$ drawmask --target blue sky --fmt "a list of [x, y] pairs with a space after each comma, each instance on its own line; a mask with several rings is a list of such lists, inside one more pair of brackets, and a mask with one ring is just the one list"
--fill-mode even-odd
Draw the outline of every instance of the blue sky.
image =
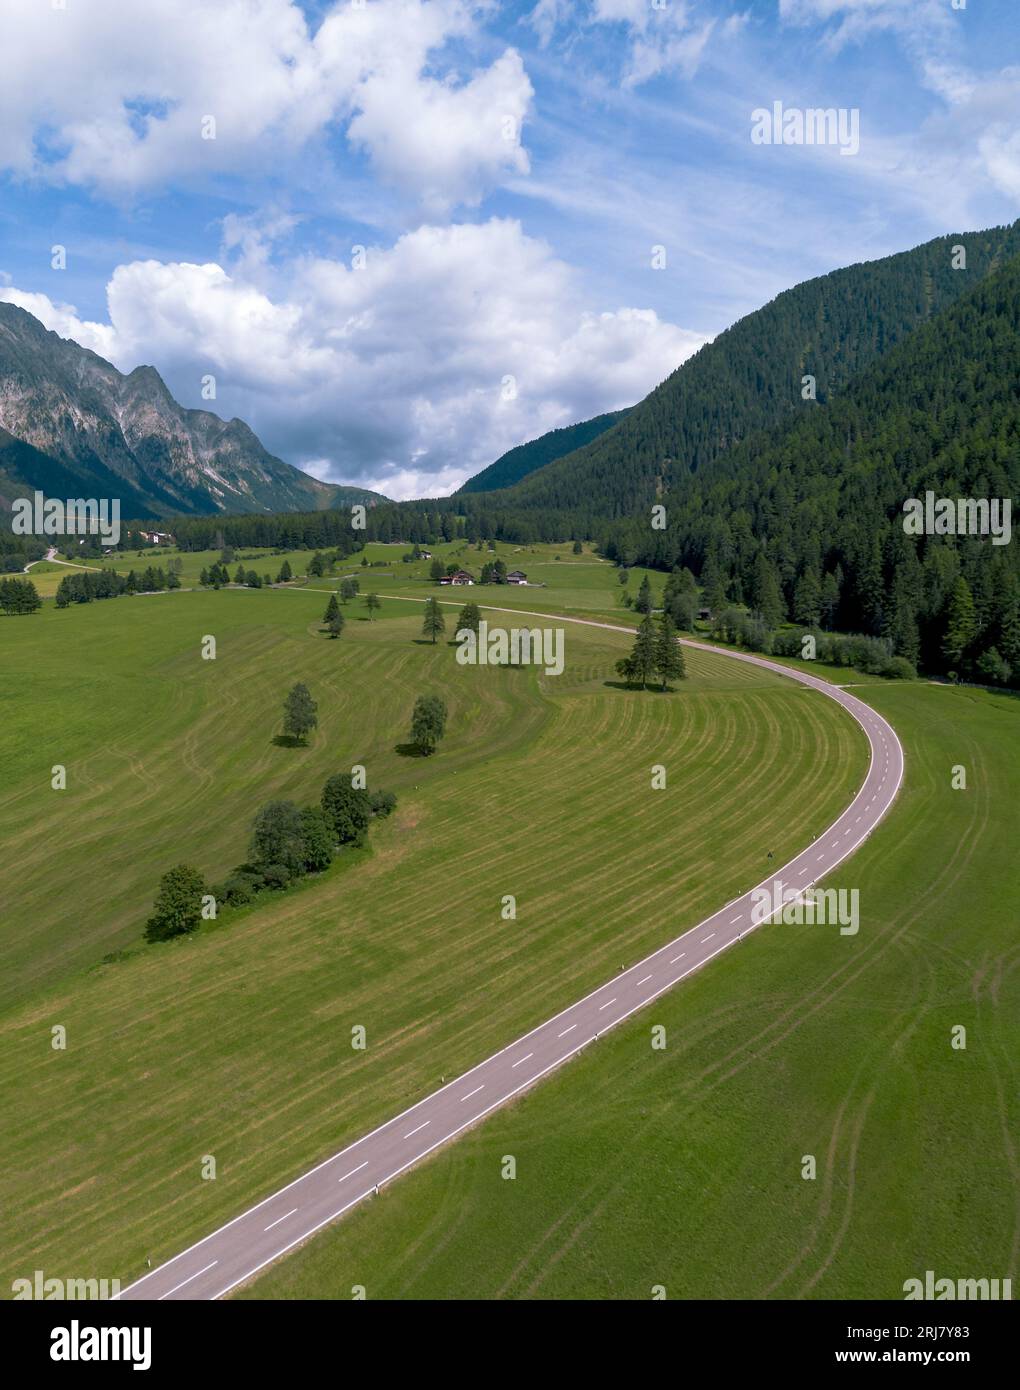
[[[790, 285], [841, 265], [890, 253], [939, 235], [1007, 222], [1020, 215], [1020, 48], [1014, 0], [880, 0], [603, 0], [474, 5], [458, 0], [370, 0], [298, 4], [291, 0], [148, 0], [144, 10], [111, 0], [71, 0], [59, 11], [32, 0], [2, 0], [7, 80], [0, 92], [0, 293], [126, 369], [154, 364], [183, 403], [247, 419], [276, 454], [323, 477], [362, 483], [401, 497], [447, 491], [521, 439], [640, 398], [704, 341]], [[780, 100], [786, 108], [842, 108], [859, 112], [860, 146], [753, 144], [752, 111]], [[67, 269], [51, 268], [51, 247], [66, 246]], [[202, 379], [215, 377], [216, 400], [202, 400]], [[211, 114], [216, 138], [201, 138]]]

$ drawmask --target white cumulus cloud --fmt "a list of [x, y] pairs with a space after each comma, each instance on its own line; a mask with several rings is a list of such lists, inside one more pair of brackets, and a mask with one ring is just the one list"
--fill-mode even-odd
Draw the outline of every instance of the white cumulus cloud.
[[505, 176], [528, 170], [520, 135], [533, 93], [518, 53], [509, 48], [490, 65], [463, 77], [443, 56], [448, 42], [473, 38], [479, 7], [466, 0], [372, 0], [360, 7], [338, 0], [313, 32], [295, 0], [150, 0], [131, 6], [120, 0], [74, 0], [63, 10], [37, 0], [4, 0], [4, 80], [0, 87], [0, 169], [94, 188], [124, 198], [181, 180], [285, 168], [298, 154], [340, 131], [371, 159], [379, 175], [434, 213], [460, 202], [473, 203]]
[[216, 412], [246, 419], [274, 453], [325, 478], [357, 482], [400, 497], [446, 493], [513, 445], [557, 427], [636, 402], [706, 340], [660, 318], [653, 310], [625, 307], [596, 311], [586, 304], [570, 268], [511, 219], [493, 219], [480, 225], [422, 226], [386, 248], [368, 248], [363, 268], [323, 257], [298, 259], [279, 272], [279, 288], [252, 282], [237, 266], [139, 261], [117, 267], [108, 285], [108, 324], [82, 322], [69, 306], [1, 287], [0, 296], [31, 310], [49, 327], [101, 352], [125, 372], [144, 362], [156, 366], [184, 404], [200, 406], [200, 382], [209, 372], [217, 378]]

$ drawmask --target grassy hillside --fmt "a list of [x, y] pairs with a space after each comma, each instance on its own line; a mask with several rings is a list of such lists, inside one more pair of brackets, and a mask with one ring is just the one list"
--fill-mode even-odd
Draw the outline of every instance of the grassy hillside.
[[[1003, 811], [1020, 803], [1020, 703], [1013, 697], [945, 687], [878, 684], [857, 691], [892, 721], [906, 746], [907, 781], [885, 827], [841, 869], [832, 883], [861, 889], [862, 928], [856, 939], [820, 927], [769, 926], [603, 1039], [567, 1068], [270, 1270], [238, 1297], [349, 1298], [356, 1282], [373, 1298], [648, 1298], [657, 1283], [673, 1298], [903, 1298], [903, 1281], [930, 1269], [954, 1277], [1017, 1277], [1020, 1185], [1016, 1154], [1020, 997], [1015, 909], [1020, 883], [1014, 824]], [[499, 1178], [503, 1154], [517, 1157], [517, 1180]], [[667, 1028], [667, 1050], [650, 1049], [652, 1024]], [[950, 1029], [966, 1026], [967, 1050], [950, 1048]], [[817, 1156], [817, 1179], [800, 1177], [805, 1154]], [[968, 789], [952, 790], [951, 770], [962, 763]]]
[[[5, 656], [16, 678], [4, 688], [1, 726], [7, 775], [0, 798], [0, 839], [7, 892], [2, 934], [0, 1209], [4, 1214], [3, 1284], [34, 1267], [129, 1277], [188, 1243], [436, 1084], [481, 1058], [758, 878], [767, 848], [785, 856], [824, 826], [861, 780], [865, 749], [859, 730], [826, 698], [713, 654], [691, 656], [689, 681], [673, 695], [626, 692], [609, 683], [626, 636], [570, 628], [565, 674], [457, 666], [451, 647], [419, 642], [420, 610], [387, 597], [379, 622], [350, 620], [339, 643], [317, 633], [323, 594], [263, 589], [126, 598], [4, 623]], [[171, 946], [147, 947], [100, 967], [103, 954], [137, 942], [159, 873], [178, 860], [192, 861], [212, 880], [242, 858], [253, 811], [275, 795], [310, 801], [328, 774], [364, 762], [371, 786], [393, 787], [401, 800], [393, 820], [374, 826], [368, 851], [345, 856], [328, 875]], [[426, 762], [399, 754], [416, 694], [441, 689], [450, 705], [449, 734], [438, 757]], [[320, 703], [320, 728], [307, 750], [275, 746], [281, 697], [301, 677]], [[668, 764], [669, 790], [650, 791], [651, 764]], [[500, 922], [500, 897], [518, 895], [518, 921]], [[67, 765], [68, 791], [50, 790], [50, 767]], [[217, 636], [218, 660], [199, 660], [203, 635]], [[350, 1028], [367, 1027], [368, 1051], [351, 1051]], [[67, 1051], [51, 1050], [50, 1029], [67, 1028]], [[200, 1180], [205, 1154], [217, 1157], [217, 1180]], [[596, 604], [607, 592], [579, 587]]]

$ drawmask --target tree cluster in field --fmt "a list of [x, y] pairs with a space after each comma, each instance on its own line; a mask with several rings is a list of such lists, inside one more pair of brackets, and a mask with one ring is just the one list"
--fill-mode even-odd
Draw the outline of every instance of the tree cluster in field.
[[199, 583], [202, 588], [209, 587], [219, 589], [231, 583], [230, 575], [225, 563], [220, 561], [207, 568], [203, 568], [200, 573]]
[[47, 543], [34, 535], [20, 536], [7, 529], [10, 523], [0, 517], [0, 574], [11, 574], [23, 572], [27, 564], [43, 559], [48, 549]]
[[166, 571], [161, 567], [148, 567], [143, 571], [130, 570], [126, 576], [122, 576], [112, 569], [83, 570], [63, 578], [58, 586], [56, 594], [56, 606], [60, 608], [128, 594], [161, 592], [181, 588], [178, 568], [173, 568], [174, 562], [170, 561]]
[[305, 513], [249, 514], [230, 516], [174, 518], [172, 529], [179, 550], [190, 552], [230, 548], [234, 550], [274, 549], [281, 553], [305, 550], [323, 552], [333, 550], [335, 560], [346, 558], [361, 549], [364, 533], [352, 530], [350, 508]]
[[0, 608], [6, 615], [17, 615], [34, 613], [42, 604], [34, 584], [29, 579], [2, 579], [0, 583]]
[[322, 872], [331, 866], [338, 847], [363, 845], [372, 818], [390, 816], [397, 803], [392, 791], [371, 792], [352, 786], [350, 775], [337, 774], [326, 781], [318, 807], [301, 807], [289, 800], [273, 800], [256, 814], [251, 831], [248, 861], [236, 867], [220, 885], [208, 888], [199, 870], [183, 863], [162, 875], [152, 911], [146, 923], [145, 936], [149, 942], [163, 941], [195, 930], [203, 918], [203, 898], [212, 897], [218, 910], [223, 904], [239, 907], [250, 903], [262, 892], [284, 890], [308, 874]]
[[778, 630], [770, 629], [761, 618], [731, 606], [711, 620], [710, 631], [716, 639], [759, 653], [799, 658], [804, 654], [804, 637], [811, 636], [815, 644], [814, 660], [840, 667], [852, 667], [865, 673], [892, 679], [914, 679], [918, 672], [905, 657], [895, 655], [889, 640], [861, 634], [830, 633], [817, 628], [788, 627]]
[[633, 649], [629, 656], [619, 659], [615, 665], [616, 672], [630, 685], [644, 687], [656, 679], [664, 692], [672, 681], [686, 678], [684, 651], [677, 641], [676, 627], [669, 611], [664, 609], [656, 624], [650, 612], [645, 615], [638, 629]]

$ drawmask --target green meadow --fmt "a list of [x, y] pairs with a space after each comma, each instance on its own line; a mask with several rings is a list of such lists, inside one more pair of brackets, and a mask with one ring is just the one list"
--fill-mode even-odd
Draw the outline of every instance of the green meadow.
[[[1020, 893], [1015, 809], [1020, 803], [1020, 702], [1006, 695], [924, 684], [876, 682], [858, 692], [891, 720], [904, 743], [908, 774], [888, 821], [827, 884], [860, 890], [861, 930], [845, 938], [831, 927], [767, 926], [605, 1038], [512, 1107], [497, 1114], [271, 1269], [237, 1296], [349, 1298], [356, 1283], [372, 1298], [651, 1298], [657, 1285], [671, 1298], [902, 1298], [904, 1282], [930, 1270], [952, 1277], [1017, 1278], [1020, 980], [1016, 906]], [[666, 1027], [666, 1050], [651, 1048], [651, 1026]], [[517, 1158], [516, 1180], [501, 1179], [502, 1157]], [[955, 768], [966, 769], [966, 789], [952, 788]], [[966, 1048], [951, 1047], [952, 1032], [962, 1024]], [[815, 1158], [816, 1176], [802, 1176], [807, 1155]], [[814, 773], [821, 781], [832, 773], [826, 761]]]
[[[0, 929], [0, 1047], [2, 1287], [34, 1268], [127, 1279], [203, 1234], [460, 1070], [465, 1069], [759, 879], [771, 848], [781, 860], [826, 826], [862, 779], [867, 749], [860, 730], [826, 697], [712, 653], [691, 653], [688, 679], [671, 694], [620, 690], [612, 665], [629, 646], [627, 635], [567, 626], [565, 672], [458, 666], [452, 645], [420, 640], [421, 609], [385, 595], [376, 622], [355, 601], [339, 642], [319, 631], [325, 593], [279, 589], [174, 593], [122, 598], [0, 622], [5, 675], [0, 691], [5, 778], [0, 794], [5, 909]], [[183, 859], [215, 883], [244, 858], [254, 811], [276, 796], [311, 803], [327, 776], [358, 764], [400, 799], [392, 819], [374, 824], [366, 850], [341, 852], [332, 870], [166, 946], [140, 944], [159, 874]], [[447, 738], [431, 760], [402, 752], [415, 696], [440, 691], [450, 707]], [[282, 697], [301, 678], [319, 703], [319, 728], [304, 749], [277, 745]], [[613, 570], [563, 559], [557, 563], [592, 604], [612, 605]], [[500, 920], [503, 894], [517, 895], [517, 921]], [[654, 763], [667, 765], [667, 789], [650, 789]], [[367, 1028], [368, 1050], [351, 1049], [352, 1027]], [[67, 790], [51, 789], [54, 765], [67, 767]], [[216, 1157], [216, 1180], [202, 1181], [203, 1156]], [[203, 638], [216, 636], [216, 660], [201, 660]], [[424, 597], [429, 585], [401, 575], [402, 587]], [[54, 1026], [66, 1028], [66, 1050], [51, 1048]]]

